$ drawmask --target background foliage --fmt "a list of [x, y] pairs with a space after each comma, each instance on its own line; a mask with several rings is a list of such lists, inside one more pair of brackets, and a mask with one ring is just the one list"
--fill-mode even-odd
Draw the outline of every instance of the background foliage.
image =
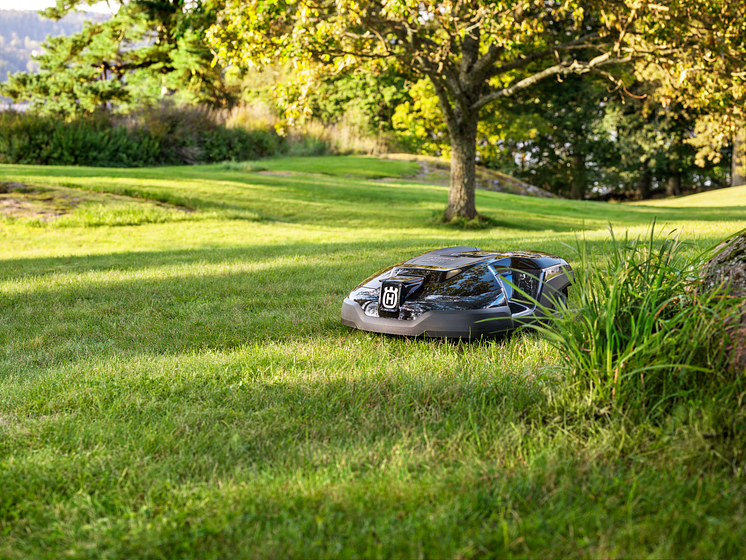
[[[288, 151], [299, 154], [403, 151], [450, 157], [450, 140], [432, 84], [412, 74], [405, 66], [374, 61], [341, 68], [330, 66], [316, 77], [312, 87], [300, 78], [300, 71], [288, 65], [260, 69], [212, 67], [201, 33], [216, 18], [213, 3], [186, 5], [158, 2], [133, 3], [113, 20], [98, 18], [82, 29], [82, 16], [60, 10], [47, 12], [61, 20], [42, 19], [34, 12], [0, 12], [0, 30], [24, 34], [34, 47], [47, 31], [56, 37], [50, 38], [43, 58], [31, 65], [44, 64], [41, 74], [19, 73], [4, 91], [31, 101], [34, 114], [53, 116], [50, 123], [82, 113], [138, 114], [165, 101], [188, 106], [225, 107], [240, 104], [229, 119], [232, 128], [258, 129], [272, 127], [283, 137]], [[715, 85], [702, 84], [695, 104], [691, 86], [704, 78], [690, 73], [680, 85], [675, 79], [677, 69], [646, 62], [636, 67], [630, 64], [617, 72], [626, 78], [626, 92], [608, 80], [571, 77], [546, 81], [527, 94], [498, 102], [482, 113], [478, 132], [477, 161], [563, 196], [644, 199], [726, 186], [731, 179], [733, 139], [722, 131], [723, 122], [722, 105], [737, 105], [738, 83], [719, 96], [707, 94]], [[121, 156], [92, 157], [84, 161], [151, 162], [201, 161], [202, 157], [174, 156], [173, 151], [156, 156], [134, 156], [131, 148], [124, 148]], [[713, 80], [725, 80], [726, 71], [735, 64], [724, 50], [724, 63]], [[33, 161], [81, 161], [78, 148], [72, 154]], [[117, 127], [121, 118], [96, 118], [99, 133], [106, 122]], [[235, 148], [214, 150], [241, 159]], [[24, 134], [47, 130], [41, 125], [27, 128]], [[57, 153], [74, 145], [57, 141]], [[15, 160], [6, 147], [6, 159]], [[64, 32], [76, 37], [55, 36]], [[195, 147], [196, 139], [184, 145]], [[112, 138], [123, 133], [111, 131]]]
[[164, 105], [144, 109], [124, 117], [102, 114], [78, 117], [70, 121], [57, 117], [9, 112], [0, 113], [0, 163], [11, 163], [53, 165], [75, 165], [121, 167], [191, 164], [254, 159], [282, 153], [286, 142], [271, 129], [259, 128], [227, 127], [220, 122], [220, 115], [205, 108]]

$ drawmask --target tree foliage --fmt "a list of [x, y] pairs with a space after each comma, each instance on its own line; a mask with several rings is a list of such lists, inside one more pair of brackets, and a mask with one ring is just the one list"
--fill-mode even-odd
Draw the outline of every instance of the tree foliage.
[[[35, 58], [40, 68], [39, 74], [25, 73], [12, 74], [1, 92], [15, 101], [28, 100], [36, 111], [67, 116], [89, 113], [112, 104], [125, 108], [177, 91], [183, 99], [220, 106], [230, 102], [230, 94], [223, 80], [221, 68], [213, 64], [213, 55], [202, 40], [202, 32], [213, 21], [210, 10], [201, 1], [189, 2], [182, 0], [131, 0], [121, 4], [115, 16], [105, 21], [87, 21], [82, 30], [70, 36], [49, 37], [43, 46], [45, 51]], [[57, 6], [44, 11], [45, 16], [58, 20], [80, 6], [88, 4], [93, 0], [58, 0]]]
[[513, 115], [520, 121], [533, 123], [534, 134], [522, 139], [523, 145], [516, 151], [522, 159], [522, 175], [532, 183], [543, 186], [557, 193], [577, 199], [584, 199], [590, 186], [604, 181], [604, 170], [613, 165], [615, 152], [612, 137], [603, 126], [604, 117], [609, 104], [610, 93], [604, 83], [575, 75], [566, 77], [561, 85], [551, 81], [545, 81], [516, 98], [503, 114], [503, 119], [508, 119]]
[[57, 21], [50, 20], [42, 17], [38, 12], [31, 10], [0, 10], [0, 81], [4, 81], [8, 73], [35, 71], [38, 67], [32, 59], [34, 52], [41, 50], [41, 44], [48, 35], [69, 35], [81, 30], [85, 21], [91, 19], [104, 20], [108, 18], [107, 14], [95, 13], [72, 13]]
[[[626, 91], [614, 91], [606, 81], [577, 76], [564, 77], [563, 82], [547, 80], [517, 96], [499, 101], [481, 115], [477, 137], [477, 163], [515, 175], [562, 196], [623, 197], [649, 198], [665, 192], [668, 196], [679, 194], [685, 189], [723, 186], [727, 175], [726, 165], [728, 156], [718, 163], [697, 159], [698, 148], [692, 144], [701, 113], [678, 103], [664, 103], [657, 97], [658, 79], [650, 72], [646, 73], [646, 81], [635, 80], [633, 63], [629, 63], [625, 72], [627, 82]], [[407, 89], [405, 102], [397, 106], [392, 123], [400, 142], [410, 151], [432, 155], [450, 155], [450, 140], [438, 108], [437, 98], [429, 81], [423, 78]]]

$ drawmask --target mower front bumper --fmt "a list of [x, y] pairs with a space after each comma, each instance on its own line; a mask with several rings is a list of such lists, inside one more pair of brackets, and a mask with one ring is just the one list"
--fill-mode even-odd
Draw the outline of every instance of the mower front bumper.
[[344, 325], [366, 331], [405, 336], [420, 336], [454, 338], [478, 338], [484, 336], [494, 336], [514, 329], [521, 325], [513, 320], [508, 306], [486, 309], [449, 311], [429, 311], [414, 319], [406, 320], [395, 318], [372, 317], [365, 314], [359, 304], [349, 298], [345, 298], [341, 309], [341, 321]]

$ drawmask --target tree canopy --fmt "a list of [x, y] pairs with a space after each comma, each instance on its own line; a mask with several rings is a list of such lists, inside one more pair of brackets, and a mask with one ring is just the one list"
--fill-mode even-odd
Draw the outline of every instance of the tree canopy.
[[[116, 14], [106, 21], [87, 21], [82, 30], [69, 36], [49, 37], [43, 45], [45, 51], [35, 58], [40, 68], [39, 73], [12, 73], [1, 92], [15, 101], [28, 100], [36, 110], [43, 113], [70, 115], [92, 112], [111, 103], [123, 107], [149, 99], [156, 99], [169, 92], [178, 91], [181, 96], [212, 105], [225, 105], [230, 99], [222, 78], [221, 68], [213, 64], [213, 55], [202, 40], [202, 33], [213, 21], [208, 7], [202, 1], [170, 0], [132, 0], [122, 2]], [[42, 14], [57, 21], [77, 8], [94, 2], [90, 0], [58, 0], [57, 6], [47, 10]]]
[[208, 39], [221, 62], [245, 67], [292, 61], [309, 87], [322, 73], [338, 73], [374, 58], [399, 65], [430, 80], [451, 140], [451, 182], [445, 218], [475, 219], [475, 147], [480, 113], [494, 102], [536, 87], [549, 77], [561, 81], [565, 75], [596, 73], [607, 79], [610, 89], [624, 90], [624, 73], [618, 68], [638, 59], [656, 64], [685, 81], [695, 69], [705, 68], [724, 47], [730, 57], [722, 80], [713, 88], [719, 91], [728, 80], [738, 80], [738, 52], [743, 52], [742, 8], [719, 0], [662, 0], [656, 4], [637, 0], [482, 0], [478, 1], [350, 0], [250, 0], [246, 2], [217, 1], [217, 22], [208, 30]]

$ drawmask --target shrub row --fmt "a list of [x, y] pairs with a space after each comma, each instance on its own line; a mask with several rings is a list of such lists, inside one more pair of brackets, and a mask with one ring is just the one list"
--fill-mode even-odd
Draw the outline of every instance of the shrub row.
[[101, 114], [69, 121], [57, 118], [14, 112], [0, 112], [0, 163], [124, 167], [210, 163], [230, 160], [243, 161], [269, 156], [283, 151], [285, 141], [270, 128], [229, 128], [220, 123], [218, 117], [209, 110], [197, 108], [160, 106], [123, 117]]

